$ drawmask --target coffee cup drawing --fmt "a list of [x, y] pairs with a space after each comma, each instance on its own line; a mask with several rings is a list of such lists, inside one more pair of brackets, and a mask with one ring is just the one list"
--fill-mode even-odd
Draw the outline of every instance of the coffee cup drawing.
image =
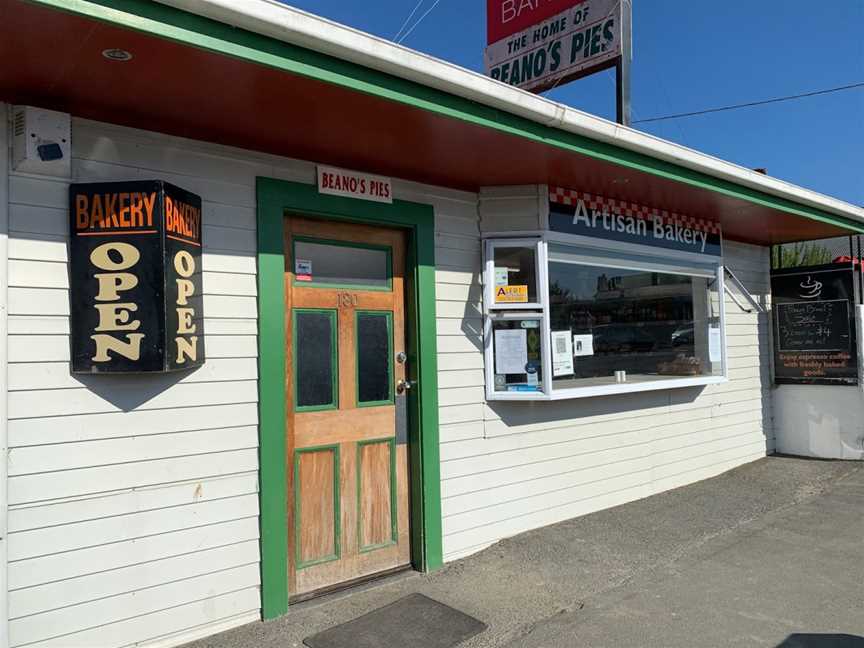
[[802, 290], [800, 297], [804, 299], [818, 299], [821, 295], [823, 284], [820, 282], [812, 279], [809, 275], [806, 280], [799, 285]]

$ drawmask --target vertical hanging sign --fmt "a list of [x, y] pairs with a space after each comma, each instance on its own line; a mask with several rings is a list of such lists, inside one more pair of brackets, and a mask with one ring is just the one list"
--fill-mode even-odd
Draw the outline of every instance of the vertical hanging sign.
[[201, 197], [161, 181], [134, 181], [113, 183], [73, 184], [70, 188], [70, 275], [72, 371], [78, 373], [139, 373], [175, 371], [200, 366], [205, 360], [201, 276]]

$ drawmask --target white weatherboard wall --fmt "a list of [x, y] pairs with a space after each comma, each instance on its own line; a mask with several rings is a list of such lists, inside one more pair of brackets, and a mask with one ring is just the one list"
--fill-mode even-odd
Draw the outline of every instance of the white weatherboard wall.
[[0, 467], [0, 648], [8, 648], [8, 633], [7, 534], [7, 438], [7, 387], [8, 349], [7, 326], [8, 321], [7, 294], [8, 265], [7, 261], [8, 241], [8, 149], [7, 106], [0, 102], [0, 400]]
[[[467, 224], [459, 222], [460, 250], [439, 249], [439, 278], [445, 269], [463, 278], [472, 277], [471, 288], [439, 283], [438, 289], [441, 383], [442, 497], [445, 559], [452, 560], [479, 550], [500, 539], [527, 530], [606, 508], [703, 479], [756, 459], [773, 450], [773, 429], [770, 402], [770, 331], [768, 314], [745, 314], [727, 297], [727, 336], [730, 381], [720, 385], [554, 402], [485, 403], [483, 393], [479, 239], [469, 252]], [[482, 231], [536, 230], [537, 189], [516, 187], [482, 192]], [[726, 242], [724, 260], [754, 295], [765, 302], [770, 289], [768, 248]], [[457, 223], [439, 220], [439, 245], [450, 247]]]
[[72, 376], [69, 371], [69, 288], [67, 272], [68, 184], [66, 180], [13, 173], [10, 178], [9, 312], [9, 629], [11, 646], [119, 646], [192, 632], [259, 619], [259, 570], [257, 470], [256, 287], [254, 165], [225, 159], [207, 151], [155, 136], [73, 120], [73, 180], [83, 182], [162, 178], [201, 195], [204, 201], [203, 276], [207, 364], [193, 373], [146, 376]]
[[[258, 516], [255, 201], [257, 175], [308, 183], [316, 181], [313, 164], [73, 118], [73, 182], [163, 179], [203, 196], [203, 280], [207, 363], [196, 372], [155, 376], [76, 377], [69, 374], [69, 301], [67, 267], [67, 181], [13, 173], [10, 178], [9, 457], [9, 579], [10, 637], [12, 646], [82, 646], [171, 645], [260, 618]], [[478, 250], [475, 195], [396, 181], [395, 198], [432, 204], [445, 231], [438, 234], [440, 258], [456, 269], [475, 265]], [[444, 293], [479, 293], [477, 277], [470, 271], [444, 270], [438, 274]], [[458, 361], [447, 375], [473, 383], [481, 375], [482, 357], [474, 372], [460, 370]]]
[[[258, 175], [314, 184], [313, 164], [73, 118], [73, 181], [164, 179], [201, 195], [204, 201], [204, 279], [207, 364], [191, 374], [146, 377], [74, 378], [68, 371], [67, 181], [12, 173], [10, 178], [9, 307], [9, 597], [11, 646], [76, 646], [170, 645], [259, 618], [255, 233], [255, 179]], [[436, 217], [437, 291], [442, 477], [446, 557], [449, 561], [516, 533], [704, 478], [764, 455], [773, 445], [768, 389], [768, 328], [766, 316], [746, 315], [727, 303], [731, 383], [700, 390], [681, 390], [552, 403], [507, 403], [487, 405], [483, 399], [479, 200], [475, 194], [394, 181], [395, 198], [434, 205]], [[768, 292], [768, 257], [766, 249], [729, 243], [726, 248], [729, 264], [755, 294]]]

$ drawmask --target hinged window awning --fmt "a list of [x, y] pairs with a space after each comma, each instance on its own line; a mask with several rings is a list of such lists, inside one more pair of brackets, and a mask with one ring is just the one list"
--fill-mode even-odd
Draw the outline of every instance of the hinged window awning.
[[[482, 186], [541, 184], [568, 186], [622, 200], [632, 200], [720, 222], [726, 238], [764, 244], [819, 238], [864, 231], [864, 211], [825, 197], [824, 206], [812, 198], [797, 200], [795, 192], [764, 191], [710, 172], [720, 161], [628, 130], [629, 135], [657, 143], [639, 151], [530, 119], [501, 108], [351, 62], [158, 3], [141, 0], [0, 0], [0, 55], [9, 63], [0, 74], [0, 100], [67, 111], [77, 116], [460, 189], [475, 190]], [[104, 49], [120, 48], [134, 54], [128, 62], [110, 61], [101, 55]], [[244, 6], [264, 7], [316, 20], [291, 8], [250, 0]], [[673, 161], [676, 154], [704, 160], [704, 170]], [[471, 74], [438, 61], [443, 76]], [[356, 38], [384, 48], [393, 47], [354, 31]], [[273, 24], [273, 34], [287, 33], [288, 28]], [[217, 3], [200, 2], [202, 10]], [[501, 85], [502, 96], [513, 91]]]

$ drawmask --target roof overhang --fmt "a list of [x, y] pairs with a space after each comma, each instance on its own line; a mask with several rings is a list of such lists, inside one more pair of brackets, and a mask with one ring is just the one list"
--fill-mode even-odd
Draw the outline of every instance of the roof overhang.
[[[864, 209], [785, 183], [520, 91], [468, 71], [271, 1], [165, 0], [162, 4], [137, 0], [0, 0], [0, 100], [57, 109], [82, 117], [472, 191], [484, 186], [553, 184], [721, 222], [726, 238], [764, 244], [827, 237], [864, 229]], [[101, 53], [110, 47], [132, 51], [133, 60], [121, 64], [106, 60]]]

